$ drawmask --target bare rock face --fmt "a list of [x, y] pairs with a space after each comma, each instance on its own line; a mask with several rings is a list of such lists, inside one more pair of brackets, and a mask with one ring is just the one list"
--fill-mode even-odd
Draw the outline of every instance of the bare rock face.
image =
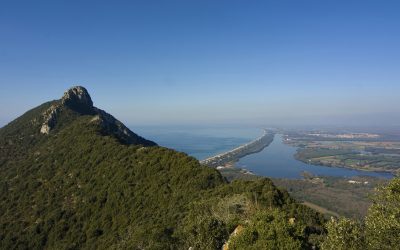
[[74, 110], [79, 112], [83, 114], [94, 114], [93, 103], [89, 94], [87, 90], [83, 87], [79, 86], [75, 86], [66, 91], [63, 96], [61, 100], [62, 104], [67, 106]]
[[43, 113], [43, 119], [44, 121], [40, 129], [40, 133], [45, 134], [49, 134], [56, 124], [59, 117], [64, 109], [68, 108], [80, 115], [91, 115], [95, 116], [91, 119], [91, 123], [95, 123], [101, 126], [102, 130], [106, 132], [106, 134], [111, 134], [118, 138], [121, 141], [128, 144], [140, 144], [148, 146], [157, 145], [153, 142], [145, 139], [135, 134], [121, 122], [106, 112], [93, 106], [92, 100], [87, 90], [83, 87], [79, 86], [75, 86], [66, 91], [62, 97], [57, 103], [53, 105]]
[[57, 105], [53, 105], [43, 114], [44, 118], [44, 121], [41, 127], [40, 132], [43, 134], [49, 134], [50, 130], [55, 126], [57, 118], [57, 114], [59, 113], [60, 107]]
[[93, 103], [89, 94], [87, 90], [83, 87], [79, 86], [75, 86], [66, 91], [62, 97], [60, 102], [51, 106], [50, 108], [43, 113], [44, 121], [41, 127], [40, 132], [43, 134], [49, 134], [52, 128], [53, 129], [57, 122], [57, 117], [63, 107], [66, 106], [75, 111], [81, 114], [91, 114], [89, 115], [95, 114], [95, 108], [93, 107]]

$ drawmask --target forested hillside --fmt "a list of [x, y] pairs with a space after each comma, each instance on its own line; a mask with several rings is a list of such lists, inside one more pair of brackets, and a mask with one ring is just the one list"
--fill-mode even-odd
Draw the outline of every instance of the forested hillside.
[[[197, 160], [182, 153], [162, 147], [135, 134], [113, 117], [91, 105], [90, 97], [81, 86], [67, 91], [62, 99], [46, 103], [28, 112], [0, 130], [0, 237], [2, 249], [190, 249], [220, 249], [224, 245], [230, 249], [306, 249], [319, 248], [325, 237], [324, 217], [311, 209], [296, 203], [286, 191], [277, 189], [269, 179], [265, 178], [254, 181], [235, 181], [228, 183], [217, 170], [200, 165]], [[329, 238], [325, 246], [336, 244], [335, 238]], [[236, 236], [230, 235], [234, 231], [238, 232]], [[327, 227], [332, 232], [332, 223]]]

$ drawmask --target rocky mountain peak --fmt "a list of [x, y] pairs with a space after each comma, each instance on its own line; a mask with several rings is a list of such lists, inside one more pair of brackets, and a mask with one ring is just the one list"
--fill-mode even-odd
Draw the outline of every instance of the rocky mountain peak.
[[104, 111], [93, 106], [93, 103], [87, 90], [81, 86], [76, 86], [67, 90], [64, 94], [61, 99], [52, 105], [42, 114], [43, 118], [43, 122], [39, 133], [45, 134], [49, 134], [51, 130], [55, 127], [63, 112], [67, 108], [75, 111], [77, 115], [89, 115], [94, 116], [91, 121], [92, 123], [96, 123], [102, 128], [104, 133], [107, 134], [116, 136], [121, 142], [128, 144], [139, 144], [147, 146], [153, 146], [158, 144], [147, 140], [134, 133], [121, 122], [111, 115]]
[[65, 91], [59, 103], [51, 105], [51, 107], [43, 113], [44, 121], [41, 127], [40, 132], [43, 134], [49, 134], [50, 130], [56, 125], [58, 116], [61, 111], [62, 107], [66, 106], [75, 111], [81, 114], [93, 115], [96, 113], [96, 109], [93, 107], [93, 103], [90, 96], [88, 92], [85, 87], [79, 86], [75, 86]]
[[91, 98], [88, 92], [84, 87], [80, 86], [76, 86], [67, 90], [64, 94], [61, 100], [62, 104], [67, 106], [81, 113], [86, 113], [90, 114], [93, 113], [93, 103]]

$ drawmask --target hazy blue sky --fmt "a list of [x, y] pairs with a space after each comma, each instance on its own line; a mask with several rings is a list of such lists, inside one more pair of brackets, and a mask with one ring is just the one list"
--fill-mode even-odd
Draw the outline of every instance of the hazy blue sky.
[[173, 1], [22, 1], [0, 1], [0, 127], [29, 109], [51, 99], [59, 98], [68, 87], [79, 84], [88, 88], [96, 106], [106, 110], [129, 125], [144, 124], [331, 124], [400, 125], [400, 1], [350, 1], [311, 1], [307, 0], [245, 1], [196, 0]]

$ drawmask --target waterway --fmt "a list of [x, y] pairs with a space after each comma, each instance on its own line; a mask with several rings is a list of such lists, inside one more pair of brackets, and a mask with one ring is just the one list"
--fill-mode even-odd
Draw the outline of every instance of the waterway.
[[[163, 146], [184, 152], [200, 160], [222, 153], [226, 152], [251, 141], [262, 135], [262, 129], [246, 128], [190, 128], [168, 127], [149, 127], [139, 128], [131, 127], [133, 131], [146, 138], [154, 141]], [[317, 175], [350, 177], [360, 175], [364, 175], [388, 178], [393, 176], [388, 173], [382, 173], [354, 170], [343, 168], [320, 166], [306, 164], [293, 158], [297, 148], [283, 143], [281, 134], [277, 134], [271, 144], [260, 152], [243, 157], [236, 164], [238, 167], [245, 168], [259, 175], [280, 178], [302, 178], [301, 173], [304, 171]]]
[[280, 178], [302, 178], [301, 172], [306, 171], [315, 175], [349, 177], [362, 175], [380, 177], [389, 178], [393, 176], [389, 173], [373, 172], [365, 171], [361, 171], [344, 168], [321, 166], [306, 164], [293, 158], [297, 148], [283, 143], [282, 136], [283, 135], [277, 134], [272, 143], [261, 152], [243, 157], [237, 162], [236, 166], [250, 170], [254, 173], [259, 175]]

